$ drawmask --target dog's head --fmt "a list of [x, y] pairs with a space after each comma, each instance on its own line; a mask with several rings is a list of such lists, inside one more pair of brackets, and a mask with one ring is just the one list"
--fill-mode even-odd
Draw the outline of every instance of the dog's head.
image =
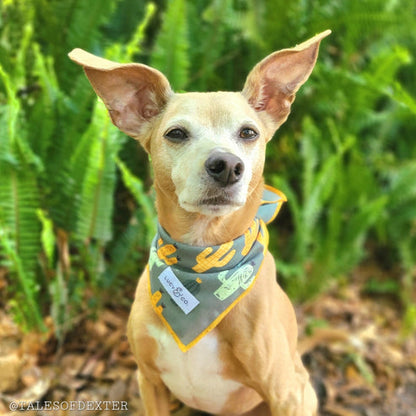
[[296, 92], [309, 76], [315, 64], [320, 41], [331, 32], [326, 31], [296, 47], [275, 52], [256, 65], [249, 75], [242, 92], [187, 93], [175, 94], [164, 75], [155, 69], [139, 64], [118, 64], [92, 55], [77, 48], [69, 54], [70, 58], [82, 65], [94, 89], [106, 105], [113, 122], [119, 129], [139, 141], [146, 151], [150, 153], [154, 170], [156, 188], [172, 197], [186, 211], [211, 216], [224, 216], [243, 206], [251, 193], [262, 180], [266, 144], [271, 138], [276, 129], [287, 119]]

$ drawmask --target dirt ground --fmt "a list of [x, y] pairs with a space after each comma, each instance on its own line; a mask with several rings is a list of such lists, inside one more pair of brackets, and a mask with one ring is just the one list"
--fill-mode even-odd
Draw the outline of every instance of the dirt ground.
[[[407, 416], [416, 415], [416, 336], [403, 336], [402, 313], [396, 299], [386, 296], [368, 295], [360, 284], [353, 281], [343, 286], [338, 286], [308, 303], [296, 308], [300, 327], [300, 346], [305, 364], [309, 370], [320, 400], [320, 415], [325, 416]], [[22, 334], [6, 313], [0, 311], [0, 415], [15, 415], [17, 411], [24, 411], [25, 416], [76, 415], [143, 415], [142, 405], [135, 378], [135, 364], [129, 349], [125, 333], [128, 309], [112, 305], [99, 313], [99, 319], [83, 318], [66, 338], [64, 344], [60, 346], [52, 335]], [[172, 406], [175, 416], [198, 415], [172, 399]], [[71, 409], [75, 402], [79, 410]], [[52, 407], [58, 403], [58, 408]]]

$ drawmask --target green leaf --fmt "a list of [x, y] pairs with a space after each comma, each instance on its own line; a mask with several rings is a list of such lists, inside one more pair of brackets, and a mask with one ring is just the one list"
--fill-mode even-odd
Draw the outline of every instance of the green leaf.
[[55, 248], [56, 241], [53, 229], [53, 223], [44, 210], [38, 209], [37, 212], [38, 217], [41, 222], [42, 226], [41, 235], [41, 239], [43, 250], [46, 256], [49, 268], [53, 267]]
[[156, 12], [156, 7], [154, 3], [147, 3], [146, 8], [145, 15], [142, 20], [137, 26], [135, 31], [127, 44], [115, 43], [106, 48], [105, 57], [110, 60], [118, 62], [124, 62], [129, 63], [134, 61], [136, 55], [142, 52], [142, 45], [145, 40], [146, 31]]
[[3, 227], [0, 218], [0, 252], [9, 262], [5, 265], [11, 270], [13, 276], [17, 278], [18, 284], [15, 290], [15, 299], [20, 300], [14, 305], [18, 305], [20, 311], [21, 323], [27, 330], [35, 328], [42, 330], [46, 330], [41, 314], [41, 309], [37, 298], [37, 294], [39, 289], [36, 283], [34, 270], [27, 267], [22, 260], [21, 252], [16, 249], [15, 245], [16, 243], [14, 238], [7, 235], [7, 230]]
[[[148, 235], [149, 235], [151, 239], [156, 232], [156, 220], [155, 222], [156, 215], [153, 198], [152, 198], [144, 191], [144, 187], [142, 181], [131, 173], [125, 164], [121, 160], [117, 159], [117, 164], [122, 174], [122, 178], [123, 182], [141, 208], [142, 208], [144, 215], [144, 224]], [[147, 242], [151, 243], [151, 240]]]
[[36, 212], [39, 207], [39, 192], [36, 180], [29, 172], [16, 172], [16, 170], [8, 166], [0, 165], [0, 169], [2, 176], [0, 183], [0, 226], [4, 228], [11, 237], [12, 246], [19, 256], [23, 268], [28, 272], [33, 273], [37, 265], [37, 257], [40, 251], [40, 238], [39, 234], [40, 230], [39, 223]]
[[[122, 142], [120, 134], [110, 122], [105, 106], [101, 101], [97, 101], [90, 129], [86, 132], [86, 136], [81, 141], [83, 152], [77, 151], [78, 156], [85, 156], [86, 165], [83, 169], [84, 173], [81, 179], [81, 190], [77, 218], [76, 237], [84, 241], [95, 239], [103, 243], [109, 241], [112, 237], [113, 198], [116, 179], [115, 168], [115, 159]], [[79, 160], [85, 160], [74, 157], [72, 166], [73, 172], [80, 167]], [[85, 139], [92, 139], [87, 144]], [[96, 137], [90, 133], [97, 133]]]
[[187, 2], [184, 0], [172, 0], [167, 3], [167, 8], [163, 17], [162, 26], [156, 40], [151, 59], [151, 65], [161, 71], [168, 79], [174, 89], [181, 90], [184, 88], [188, 81], [189, 59], [188, 54], [189, 46], [187, 22]]

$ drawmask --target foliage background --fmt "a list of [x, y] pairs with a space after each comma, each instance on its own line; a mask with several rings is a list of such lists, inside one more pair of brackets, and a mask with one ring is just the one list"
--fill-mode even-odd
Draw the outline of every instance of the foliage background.
[[280, 281], [291, 296], [300, 301], [311, 297], [333, 284], [348, 284], [348, 278], [362, 262], [375, 262], [381, 271], [367, 281], [368, 291], [393, 294], [403, 309], [403, 330], [408, 334], [416, 327], [416, 306], [412, 296], [416, 279], [416, 81], [414, 63], [416, 52], [416, 5], [413, 0], [288, 1], [274, 0], [176, 0], [147, 2], [140, 0], [3, 0], [0, 4], [0, 273], [7, 281], [0, 301], [24, 328], [45, 328], [45, 316], [52, 316], [57, 336], [62, 337], [84, 311], [98, 310], [103, 302], [131, 302], [122, 295], [126, 287], [133, 288], [146, 255], [155, 227], [150, 170], [146, 155], [135, 143], [112, 126], [102, 104], [96, 98], [80, 68], [67, 59], [67, 53], [77, 46], [119, 62], [135, 61], [150, 64], [165, 73], [176, 91], [239, 90], [252, 66], [270, 52], [294, 45], [329, 27], [334, 33], [322, 42], [318, 63], [309, 81], [298, 94], [290, 119], [278, 132], [268, 148], [266, 179], [284, 191], [290, 200], [278, 220], [271, 226]]

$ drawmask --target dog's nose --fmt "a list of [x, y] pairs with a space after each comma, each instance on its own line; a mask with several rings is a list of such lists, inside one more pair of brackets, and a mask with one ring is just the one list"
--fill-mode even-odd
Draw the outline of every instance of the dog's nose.
[[209, 176], [211, 177], [223, 187], [234, 184], [240, 180], [244, 171], [244, 163], [239, 157], [227, 152], [215, 152], [206, 160], [205, 164], [205, 168]]

